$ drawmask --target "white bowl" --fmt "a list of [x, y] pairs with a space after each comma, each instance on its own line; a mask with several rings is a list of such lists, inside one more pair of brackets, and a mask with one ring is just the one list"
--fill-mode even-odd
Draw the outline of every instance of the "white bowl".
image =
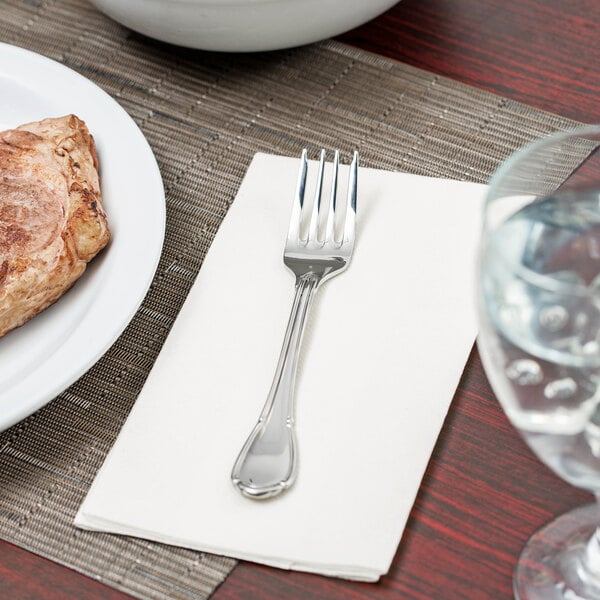
[[178, 45], [207, 50], [241, 52], [272, 50], [298, 46], [327, 38], [342, 33], [370, 20], [396, 4], [399, 0], [91, 0], [94, 5], [113, 19], [138, 32], [157, 39]]

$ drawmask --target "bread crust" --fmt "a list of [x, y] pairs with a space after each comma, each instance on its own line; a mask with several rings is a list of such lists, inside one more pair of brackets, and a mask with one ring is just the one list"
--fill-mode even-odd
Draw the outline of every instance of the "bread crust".
[[94, 141], [84, 122], [73, 114], [26, 124], [0, 133], [0, 337], [29, 320], [62, 296], [84, 272], [87, 264], [109, 242], [110, 234], [100, 192], [97, 158]]

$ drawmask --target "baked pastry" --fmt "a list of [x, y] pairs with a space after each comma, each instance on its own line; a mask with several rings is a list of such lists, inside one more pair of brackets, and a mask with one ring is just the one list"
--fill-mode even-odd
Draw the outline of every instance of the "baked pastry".
[[72, 114], [61, 118], [49, 118], [0, 133], [0, 337], [25, 322], [53, 303], [72, 286], [85, 270], [87, 263], [108, 243], [110, 235], [102, 205], [98, 172], [98, 162], [94, 141], [83, 121]]

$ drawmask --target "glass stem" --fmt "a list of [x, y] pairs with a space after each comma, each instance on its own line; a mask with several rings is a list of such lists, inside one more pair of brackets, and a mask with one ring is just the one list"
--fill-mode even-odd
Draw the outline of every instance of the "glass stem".
[[[588, 542], [582, 557], [582, 567], [588, 575], [600, 581], [600, 527], [597, 527]], [[596, 509], [598, 513], [598, 522], [600, 522], [600, 491], [596, 495]]]

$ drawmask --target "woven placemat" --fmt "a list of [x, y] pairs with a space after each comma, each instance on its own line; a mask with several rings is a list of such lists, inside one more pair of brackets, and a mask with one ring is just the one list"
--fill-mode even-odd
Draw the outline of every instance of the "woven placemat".
[[[440, 77], [333, 42], [327, 42], [293, 50], [253, 55], [227, 55], [187, 50], [146, 39], [109, 20], [83, 0], [3, 0], [0, 15], [0, 39], [51, 57], [88, 77], [117, 99], [142, 129], [156, 155], [164, 180], [167, 199], [167, 231], [163, 255], [148, 297], [123, 335], [88, 373], [46, 407], [0, 435], [0, 537], [76, 569], [140, 598], [184, 600], [207, 598], [235, 565], [234, 560], [131, 538], [80, 531], [72, 526], [73, 517], [137, 396], [200, 267], [216, 231], [233, 200], [245, 170], [256, 151], [298, 156], [303, 148], [340, 148], [346, 161], [353, 149], [359, 149], [362, 165], [481, 182], [485, 182], [499, 163], [518, 146], [542, 134], [574, 125], [570, 121]], [[565, 164], [559, 179], [575, 165]]]

